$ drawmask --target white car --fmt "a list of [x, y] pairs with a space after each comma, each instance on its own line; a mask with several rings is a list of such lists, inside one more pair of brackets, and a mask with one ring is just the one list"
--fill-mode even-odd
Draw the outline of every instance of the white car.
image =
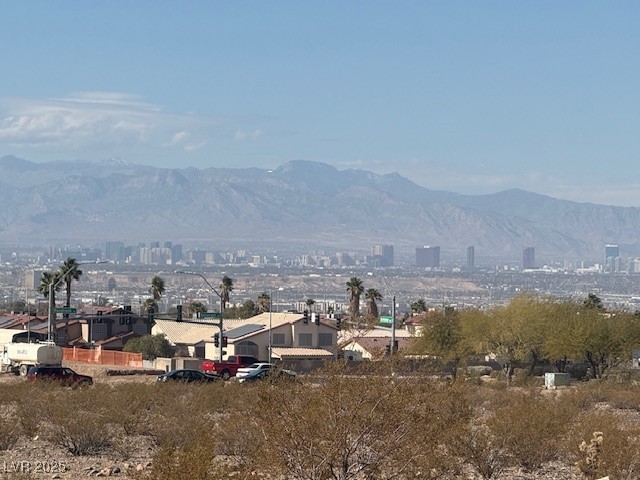
[[274, 365], [270, 363], [262, 363], [254, 363], [246, 367], [242, 367], [237, 369], [236, 378], [239, 380], [246, 377], [251, 377], [255, 375], [265, 375]]

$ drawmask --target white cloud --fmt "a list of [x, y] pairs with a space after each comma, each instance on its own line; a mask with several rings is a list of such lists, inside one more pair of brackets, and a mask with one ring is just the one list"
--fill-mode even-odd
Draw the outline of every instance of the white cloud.
[[258, 138], [264, 135], [264, 131], [257, 129], [252, 131], [237, 130], [234, 137], [235, 141], [249, 140], [253, 140]]
[[183, 131], [176, 133], [171, 139], [171, 143], [170, 141], [168, 145], [177, 145], [186, 141], [188, 137], [189, 139], [189, 132], [182, 130]]
[[110, 149], [110, 154], [119, 154], [122, 148], [140, 147], [147, 149], [146, 155], [152, 155], [148, 149], [179, 147], [185, 151], [195, 151], [205, 146], [209, 135], [221, 134], [231, 120], [223, 118], [165, 112], [158, 106], [143, 102], [136, 96], [122, 93], [104, 92], [76, 92], [66, 97], [51, 99], [0, 98], [0, 144], [18, 151], [33, 152], [54, 148], [60, 153], [90, 157], [100, 151], [102, 156]]

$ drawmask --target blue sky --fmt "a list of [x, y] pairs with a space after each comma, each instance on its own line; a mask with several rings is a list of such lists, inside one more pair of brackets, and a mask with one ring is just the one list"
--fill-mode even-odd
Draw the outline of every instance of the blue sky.
[[0, 2], [0, 156], [11, 154], [35, 161], [113, 158], [161, 167], [275, 167], [297, 158], [328, 163], [340, 169], [359, 168], [382, 174], [397, 172], [428, 188], [476, 194], [519, 188], [570, 200], [640, 207], [640, 86], [640, 6], [639, 2], [563, 1], [270, 1], [176, 1]]

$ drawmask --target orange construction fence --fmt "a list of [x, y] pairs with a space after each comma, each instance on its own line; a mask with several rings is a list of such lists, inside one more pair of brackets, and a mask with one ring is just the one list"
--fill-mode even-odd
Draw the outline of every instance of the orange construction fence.
[[131, 353], [111, 350], [95, 349], [84, 349], [74, 347], [70, 348], [62, 348], [63, 352], [63, 360], [95, 364], [121, 366], [138, 367], [143, 367], [142, 353]]

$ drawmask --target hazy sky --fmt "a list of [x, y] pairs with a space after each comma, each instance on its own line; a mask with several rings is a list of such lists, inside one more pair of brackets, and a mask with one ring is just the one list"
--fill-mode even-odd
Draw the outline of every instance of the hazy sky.
[[161, 167], [273, 167], [298, 159], [326, 162], [340, 169], [359, 168], [382, 174], [398, 172], [425, 187], [468, 193], [489, 193], [511, 188], [521, 188], [565, 199], [640, 207], [640, 3], [636, 1], [298, 1], [7, 1], [0, 2], [0, 155], [12, 154], [35, 161], [112, 158]]

